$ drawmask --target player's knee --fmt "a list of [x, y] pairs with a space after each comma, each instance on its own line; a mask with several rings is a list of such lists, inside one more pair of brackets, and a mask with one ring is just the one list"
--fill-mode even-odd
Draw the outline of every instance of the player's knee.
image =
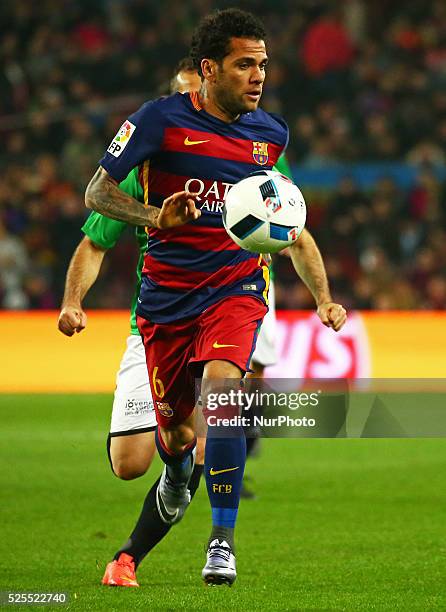
[[179, 426], [178, 431], [179, 438], [178, 438], [181, 444], [185, 446], [192, 443], [194, 441], [195, 437], [195, 433], [193, 428], [189, 425], [184, 424]]
[[114, 474], [119, 478], [123, 480], [133, 480], [145, 474], [150, 466], [153, 455], [153, 453], [147, 454], [138, 453], [128, 454], [112, 453], [111, 458], [112, 466]]
[[184, 447], [192, 443], [195, 437], [195, 433], [193, 428], [188, 424], [181, 424], [174, 430], [165, 432], [165, 439], [167, 447], [174, 453], [181, 453], [184, 449]]
[[140, 461], [136, 461], [132, 459], [124, 458], [118, 458], [112, 461], [112, 465], [114, 474], [119, 478], [123, 480], [132, 480], [140, 477], [145, 474], [149, 466], [145, 463]]

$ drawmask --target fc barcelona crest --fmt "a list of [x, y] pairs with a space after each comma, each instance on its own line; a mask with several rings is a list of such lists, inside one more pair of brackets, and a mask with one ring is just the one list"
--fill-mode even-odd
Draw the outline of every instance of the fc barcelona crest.
[[169, 404], [170, 403], [155, 401], [156, 405], [160, 414], [164, 416], [165, 417], [169, 418], [173, 416], [173, 411]]
[[269, 159], [268, 148], [268, 143], [260, 142], [253, 142], [253, 158], [256, 163], [263, 166], [267, 164]]

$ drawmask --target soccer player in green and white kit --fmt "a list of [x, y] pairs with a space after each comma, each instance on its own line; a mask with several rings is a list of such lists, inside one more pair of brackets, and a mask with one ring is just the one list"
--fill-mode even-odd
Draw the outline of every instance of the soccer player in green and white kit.
[[[110, 430], [107, 442], [108, 454], [113, 471], [120, 479], [129, 480], [141, 476], [148, 470], [155, 452], [154, 434], [156, 422], [148, 377], [144, 350], [135, 320], [136, 299], [139, 293], [143, 257], [147, 246], [147, 237], [144, 228], [138, 226], [135, 230], [140, 252], [137, 270], [137, 282], [131, 308], [131, 333], [127, 340], [127, 346], [117, 376]], [[112, 220], [92, 211], [82, 229], [85, 236], [74, 253], [68, 270], [64, 297], [59, 318], [59, 330], [68, 335], [82, 331], [86, 325], [86, 316], [82, 308], [82, 300], [97, 278], [106, 251], [114, 246], [124, 230], [128, 227], [126, 223]], [[147, 494], [139, 519], [128, 541], [116, 554], [113, 561], [108, 564], [102, 583], [112, 586], [138, 586], [135, 573], [136, 568], [145, 556], [170, 530], [171, 524], [165, 523], [156, 511], [156, 492], [159, 478]], [[121, 190], [143, 202], [144, 198], [138, 178], [137, 170], [133, 170], [120, 185]], [[192, 497], [198, 486], [203, 469], [203, 442], [197, 447], [197, 460], [189, 486]]]

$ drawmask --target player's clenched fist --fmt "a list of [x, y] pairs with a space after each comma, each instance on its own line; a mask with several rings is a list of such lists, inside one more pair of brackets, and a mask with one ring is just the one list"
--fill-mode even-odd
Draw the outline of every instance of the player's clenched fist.
[[174, 194], [165, 199], [161, 209], [157, 221], [158, 229], [167, 229], [183, 225], [200, 217], [201, 211], [195, 207], [195, 200], [198, 194], [187, 191], [181, 191]]
[[342, 328], [346, 321], [347, 317], [347, 313], [343, 306], [332, 302], [328, 302], [320, 305], [317, 310], [317, 313], [322, 323], [328, 327], [330, 327], [337, 332]]
[[64, 307], [60, 313], [58, 321], [58, 329], [64, 334], [71, 337], [75, 332], [79, 333], [86, 327], [87, 321], [87, 316], [81, 308], [69, 307]]

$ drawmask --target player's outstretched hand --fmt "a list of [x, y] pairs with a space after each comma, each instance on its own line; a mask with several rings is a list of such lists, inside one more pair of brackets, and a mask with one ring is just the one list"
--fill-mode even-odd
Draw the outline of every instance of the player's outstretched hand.
[[158, 219], [158, 229], [167, 229], [183, 225], [189, 222], [198, 219], [201, 215], [201, 211], [195, 207], [195, 199], [199, 194], [187, 191], [182, 191], [173, 194], [164, 200]]
[[87, 315], [81, 308], [69, 307], [64, 307], [59, 314], [58, 325], [58, 329], [67, 336], [72, 336], [76, 332], [78, 333], [85, 329], [87, 322]]
[[325, 326], [330, 327], [337, 332], [342, 328], [345, 323], [347, 318], [347, 314], [345, 310], [342, 305], [331, 302], [330, 302], [319, 305], [317, 313], [321, 321]]

